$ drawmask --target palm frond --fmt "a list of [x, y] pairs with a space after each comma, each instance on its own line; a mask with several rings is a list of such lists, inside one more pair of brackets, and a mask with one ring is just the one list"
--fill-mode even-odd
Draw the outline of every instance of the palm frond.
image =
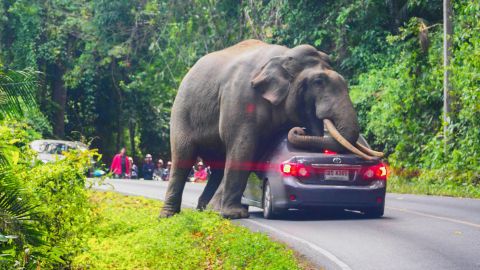
[[10, 145], [2, 143], [0, 143], [0, 170], [5, 170], [10, 166], [12, 162], [11, 161], [12, 156], [11, 154], [15, 148]]
[[21, 191], [18, 184], [8, 171], [0, 172], [0, 234], [5, 235], [10, 235], [15, 237], [15, 243], [22, 245], [26, 242], [31, 243], [39, 243], [39, 237], [38, 233], [34, 231], [31, 225], [31, 221], [34, 219], [36, 206], [32, 204], [32, 202], [22, 196]]
[[10, 70], [0, 70], [0, 120], [8, 116], [13, 117], [22, 116], [24, 111], [36, 107], [34, 91], [38, 83], [37, 78], [37, 73], [31, 69], [21, 70], [22, 71]]
[[[12, 70], [0, 70], [0, 120], [3, 120], [8, 117], [19, 117], [23, 116], [25, 111], [37, 109], [34, 92], [37, 85], [37, 72], [30, 69], [25, 70], [18, 71]], [[9, 161], [8, 154], [9, 152], [5, 145], [0, 145], [0, 169], [2, 169], [6, 166], [8, 166]]]

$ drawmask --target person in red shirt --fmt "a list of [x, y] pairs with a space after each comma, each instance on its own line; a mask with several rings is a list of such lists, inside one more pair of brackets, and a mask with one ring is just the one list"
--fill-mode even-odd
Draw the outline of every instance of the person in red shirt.
[[120, 153], [116, 154], [113, 159], [110, 169], [110, 170], [114, 175], [117, 178], [126, 178], [130, 177], [130, 173], [131, 165], [129, 159], [130, 158], [126, 155], [126, 151], [124, 147], [120, 149]]

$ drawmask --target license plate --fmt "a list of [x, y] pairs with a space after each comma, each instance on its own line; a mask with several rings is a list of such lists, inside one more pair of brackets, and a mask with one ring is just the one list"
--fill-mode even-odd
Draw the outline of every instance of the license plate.
[[333, 180], [348, 181], [349, 179], [349, 171], [347, 170], [326, 170], [325, 173], [325, 180]]

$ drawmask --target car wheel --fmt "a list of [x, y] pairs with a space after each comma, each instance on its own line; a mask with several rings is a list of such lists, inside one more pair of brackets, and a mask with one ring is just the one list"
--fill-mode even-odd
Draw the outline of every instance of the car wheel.
[[368, 208], [364, 209], [364, 215], [369, 218], [379, 218], [383, 216], [384, 214], [384, 205], [380, 205], [382, 206]]
[[269, 219], [274, 219], [279, 217], [284, 211], [283, 211], [279, 209], [275, 209], [273, 203], [273, 197], [270, 185], [268, 181], [267, 181], [264, 188], [263, 201], [263, 212], [264, 218]]

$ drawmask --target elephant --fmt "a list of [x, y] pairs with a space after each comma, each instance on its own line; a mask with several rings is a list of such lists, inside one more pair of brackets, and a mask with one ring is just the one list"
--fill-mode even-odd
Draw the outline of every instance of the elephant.
[[[246, 40], [228, 48], [208, 54], [199, 59], [182, 80], [172, 107], [170, 127], [172, 166], [170, 179], [160, 217], [168, 217], [180, 212], [182, 195], [188, 174], [195, 159], [200, 155], [207, 164], [211, 164], [211, 176], [199, 198], [197, 208], [201, 210], [209, 206], [228, 219], [248, 218], [248, 210], [241, 205], [241, 198], [246, 186], [248, 177], [255, 165], [255, 161], [268, 145], [273, 135], [289, 130], [289, 141], [300, 147], [331, 150], [337, 152], [355, 152], [367, 159], [382, 155], [372, 150], [355, 147], [359, 134], [359, 125], [345, 79], [332, 68], [328, 55], [309, 45], [300, 45], [293, 48], [277, 45], [268, 44], [258, 40]], [[323, 136], [325, 124], [332, 136]], [[296, 127], [305, 127], [311, 135], [306, 135], [304, 130]]]

